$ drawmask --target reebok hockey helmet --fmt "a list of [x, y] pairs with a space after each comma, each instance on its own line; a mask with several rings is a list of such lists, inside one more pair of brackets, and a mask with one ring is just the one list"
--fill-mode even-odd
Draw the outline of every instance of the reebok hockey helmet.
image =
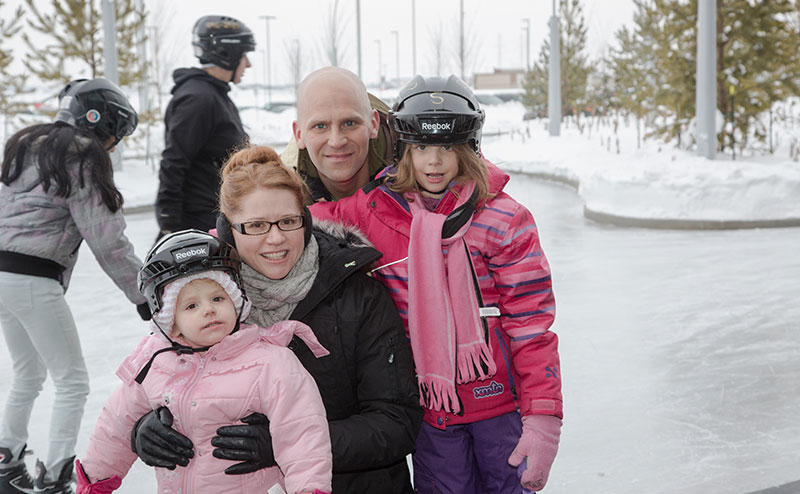
[[155, 316], [163, 307], [162, 297], [166, 286], [177, 278], [209, 270], [219, 270], [228, 274], [242, 293], [244, 293], [240, 273], [241, 261], [237, 252], [232, 246], [212, 235], [198, 230], [183, 230], [167, 235], [157, 242], [147, 255], [138, 275], [138, 289], [146, 298], [152, 314]]
[[472, 91], [466, 83], [453, 74], [447, 78], [437, 77], [425, 77], [417, 75], [400, 89], [397, 101], [389, 115], [389, 119], [397, 142], [395, 148], [395, 159], [399, 159], [403, 153], [406, 143], [430, 145], [450, 145], [469, 143], [474, 152], [479, 153], [482, 127], [485, 115]]

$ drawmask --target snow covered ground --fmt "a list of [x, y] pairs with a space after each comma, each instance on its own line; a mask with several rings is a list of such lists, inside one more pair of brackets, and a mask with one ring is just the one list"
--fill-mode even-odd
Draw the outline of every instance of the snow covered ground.
[[[585, 210], [649, 220], [758, 221], [800, 219], [800, 164], [789, 160], [785, 144], [775, 155], [706, 161], [667, 146], [649, 143], [637, 150], [634, 126], [620, 128], [620, 154], [609, 127], [581, 134], [572, 126], [563, 128], [561, 138], [549, 138], [542, 121], [521, 122], [521, 105], [510, 103], [488, 108], [483, 150], [490, 159], [514, 173], [508, 191], [533, 211], [553, 270], [558, 312], [554, 329], [560, 336], [566, 415], [561, 448], [545, 494], [726, 493], [749, 493], [780, 485], [798, 485], [796, 451], [800, 449], [800, 427], [796, 418], [800, 403], [800, 339], [800, 287], [799, 228], [750, 229], [727, 231], [690, 231], [625, 228], [598, 223], [584, 217]], [[77, 449], [82, 454], [103, 402], [117, 383], [114, 371], [147, 330], [129, 303], [102, 272], [88, 249], [82, 249], [67, 298], [76, 317], [92, 383]], [[157, 184], [157, 164], [136, 157], [142, 145], [129, 146], [122, 170], [116, 176], [129, 211], [152, 204]], [[288, 136], [293, 110], [278, 114], [252, 109], [242, 111], [255, 143], [281, 143]], [[48, 380], [33, 412], [29, 445], [37, 456], [44, 456], [53, 390]], [[128, 215], [128, 234], [141, 257], [151, 245], [157, 228], [151, 211]], [[119, 493], [156, 492], [153, 471], [137, 461]], [[0, 342], [0, 398], [9, 390], [11, 367], [4, 341]], [[555, 176], [578, 185], [577, 190], [538, 181], [525, 174]], [[790, 134], [782, 129], [782, 143], [789, 142]]]
[[[613, 132], [611, 123], [585, 121], [583, 132], [579, 132], [574, 124], [565, 124], [559, 137], [549, 137], [544, 120], [522, 121], [524, 107], [516, 101], [487, 107], [483, 147], [484, 154], [504, 169], [558, 179], [573, 184], [583, 200], [586, 215], [597, 220], [661, 227], [710, 229], [708, 228], [800, 225], [800, 187], [800, 163], [790, 160], [788, 148], [792, 138], [800, 137], [800, 130], [776, 126], [774, 139], [779, 143], [774, 154], [739, 156], [734, 162], [729, 155], [719, 155], [713, 160], [697, 157], [694, 152], [652, 141], [644, 141], [638, 149], [635, 122], [621, 120], [618, 135]], [[157, 186], [158, 158], [146, 162], [140, 159], [127, 159], [116, 180], [123, 190], [128, 208], [152, 204]], [[251, 106], [242, 111], [242, 118], [255, 144], [272, 144], [280, 150], [290, 136], [294, 110], [290, 108], [280, 113], [268, 112]], [[151, 147], [158, 149], [163, 139], [160, 126], [153, 126]], [[142, 156], [143, 144], [141, 140], [125, 154]], [[246, 101], [248, 95], [244, 91], [235, 91], [234, 95]], [[384, 94], [385, 100], [391, 100], [392, 94]]]

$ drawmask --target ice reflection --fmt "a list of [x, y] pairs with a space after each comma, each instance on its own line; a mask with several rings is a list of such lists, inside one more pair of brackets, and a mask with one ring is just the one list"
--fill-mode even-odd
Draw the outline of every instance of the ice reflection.
[[580, 198], [568, 188], [515, 174], [506, 190], [532, 210], [541, 231], [543, 246], [552, 265], [558, 310], [555, 329], [560, 334], [566, 415], [562, 446], [546, 493], [748, 493], [800, 479], [797, 453], [800, 449], [800, 260], [800, 228], [726, 231], [673, 231], [615, 228], [584, 220]]

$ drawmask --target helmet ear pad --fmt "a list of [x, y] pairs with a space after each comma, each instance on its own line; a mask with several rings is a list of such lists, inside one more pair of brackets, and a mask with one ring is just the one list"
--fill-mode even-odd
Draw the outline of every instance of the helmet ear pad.
[[236, 247], [235, 240], [232, 233], [232, 229], [230, 221], [227, 218], [222, 212], [219, 212], [216, 219], [216, 223], [217, 237], [222, 240]]
[[313, 226], [312, 216], [310, 211], [308, 207], [304, 205], [303, 209], [304, 229], [304, 246], [307, 246], [310, 240], [312, 234]]
[[[236, 247], [235, 240], [232, 231], [231, 223], [221, 211], [217, 216], [216, 223], [217, 237], [222, 240]], [[311, 213], [308, 207], [304, 206], [303, 210], [304, 246], [307, 246], [311, 238], [313, 227], [313, 222]]]

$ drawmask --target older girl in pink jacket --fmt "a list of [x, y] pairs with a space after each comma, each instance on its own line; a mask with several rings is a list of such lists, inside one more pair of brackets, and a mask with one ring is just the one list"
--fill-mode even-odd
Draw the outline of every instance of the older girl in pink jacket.
[[337, 218], [358, 227], [384, 256], [373, 274], [386, 285], [406, 324], [416, 368], [421, 400], [426, 410], [413, 458], [414, 486], [419, 494], [450, 493], [521, 494], [544, 488], [557, 451], [562, 421], [562, 401], [557, 334], [549, 330], [556, 313], [549, 266], [540, 245], [537, 227], [530, 212], [502, 190], [509, 176], [478, 156], [484, 114], [470, 88], [454, 75], [448, 79], [417, 76], [402, 87], [390, 119], [398, 140], [395, 147], [396, 167], [388, 169], [386, 179], [374, 181], [350, 197], [309, 207], [317, 219]]
[[[108, 493], [121, 486], [121, 480], [137, 457], [130, 447], [130, 433], [136, 420], [149, 410], [159, 410], [159, 416], [191, 440], [196, 454], [185, 468], [171, 470], [156, 468], [159, 493], [323, 493], [331, 491], [332, 455], [326, 415], [316, 384], [287, 346], [294, 334], [303, 339], [318, 358], [328, 354], [307, 326], [297, 321], [283, 321], [267, 328], [238, 323], [249, 313], [250, 303], [241, 289], [239, 256], [231, 246], [202, 231], [188, 230], [165, 236], [150, 252], [139, 275], [139, 286], [153, 310], [153, 331], [123, 363], [116, 373], [124, 383], [109, 398], [100, 416], [83, 459], [76, 462], [79, 494]], [[259, 417], [258, 412], [268, 418], [277, 466], [242, 475], [226, 475], [225, 470], [231, 463], [213, 457], [211, 440], [219, 426]]]

